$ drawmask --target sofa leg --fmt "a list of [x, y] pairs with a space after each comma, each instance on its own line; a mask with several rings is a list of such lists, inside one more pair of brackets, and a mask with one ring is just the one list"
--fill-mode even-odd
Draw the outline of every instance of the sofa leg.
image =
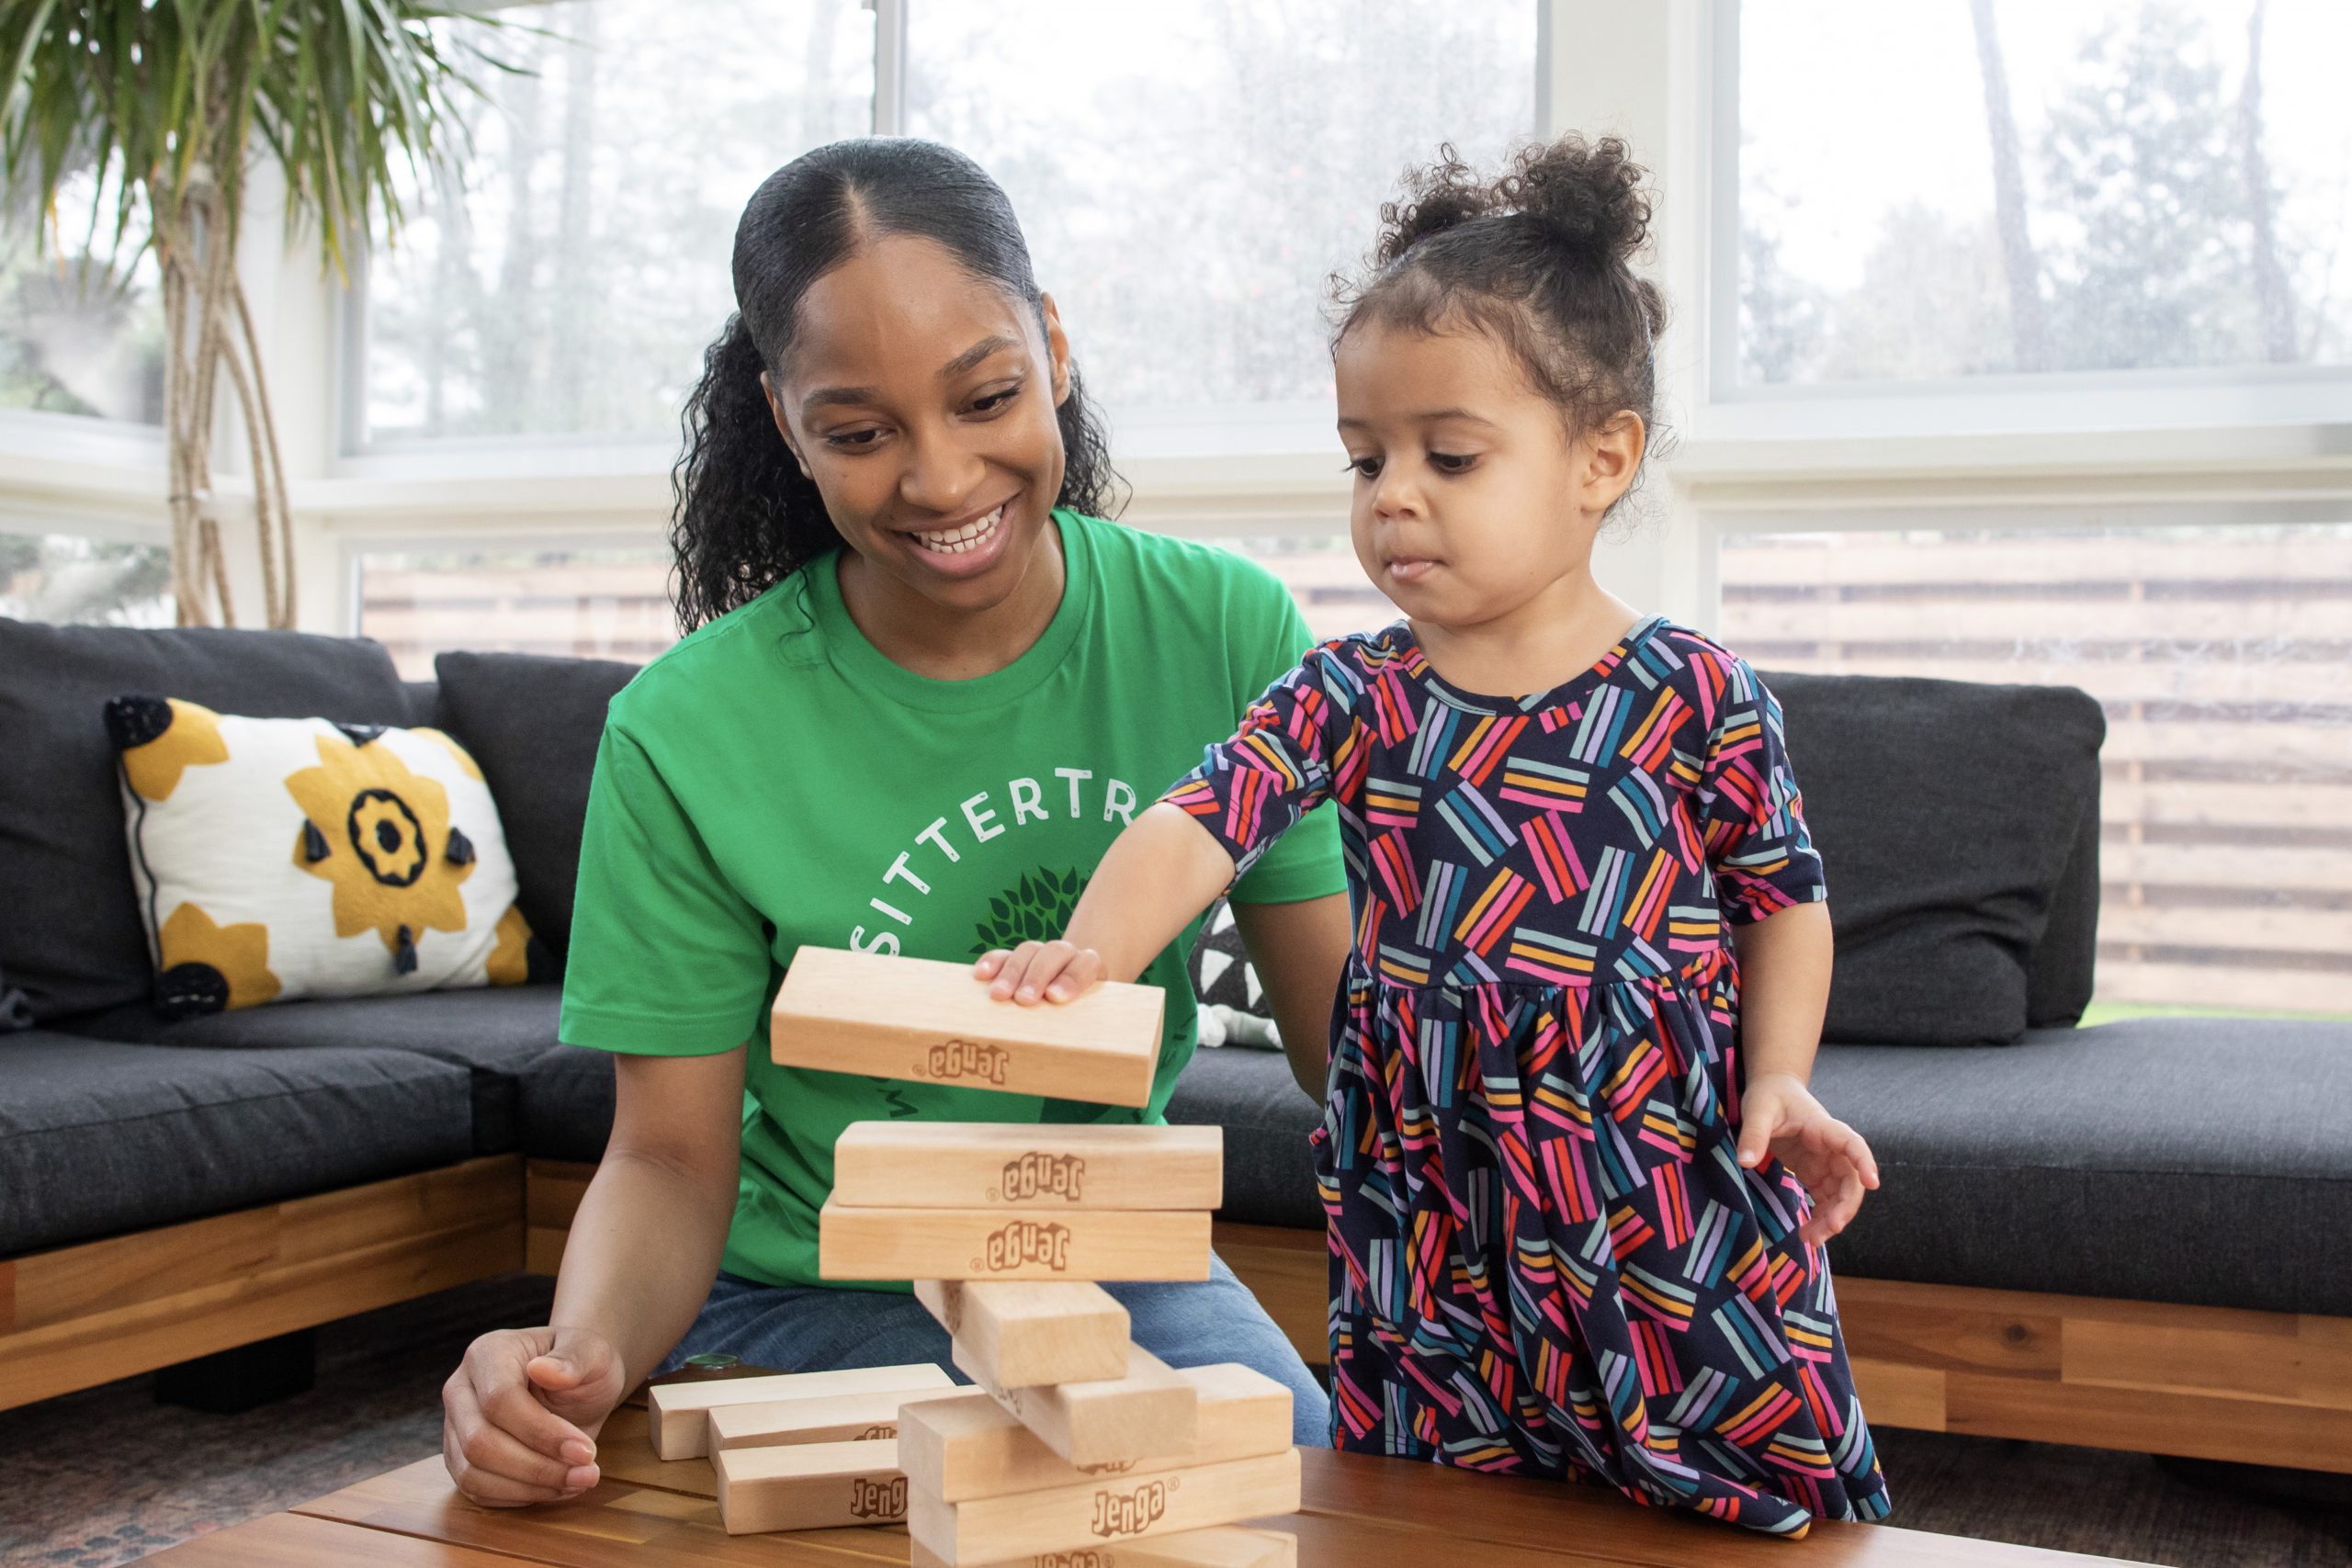
[[315, 1383], [317, 1335], [315, 1328], [307, 1328], [160, 1369], [155, 1377], [155, 1402], [216, 1415], [235, 1415], [310, 1391]]

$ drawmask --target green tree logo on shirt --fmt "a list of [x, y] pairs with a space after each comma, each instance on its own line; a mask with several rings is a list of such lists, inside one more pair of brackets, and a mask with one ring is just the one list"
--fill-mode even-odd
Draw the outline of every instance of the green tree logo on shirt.
[[970, 952], [976, 958], [996, 949], [1014, 947], [1025, 941], [1051, 941], [1065, 932], [1083, 886], [1082, 874], [1075, 869], [1057, 874], [1042, 867], [1022, 877], [1017, 886], [989, 900], [991, 915], [976, 927], [978, 940]]

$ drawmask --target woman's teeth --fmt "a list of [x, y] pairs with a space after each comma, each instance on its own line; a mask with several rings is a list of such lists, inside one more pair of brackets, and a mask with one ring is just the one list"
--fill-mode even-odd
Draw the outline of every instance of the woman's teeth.
[[966, 553], [983, 545], [1001, 522], [1004, 508], [1001, 505], [980, 518], [957, 529], [933, 533], [917, 533], [913, 536], [922, 547], [941, 553], [956, 554]]

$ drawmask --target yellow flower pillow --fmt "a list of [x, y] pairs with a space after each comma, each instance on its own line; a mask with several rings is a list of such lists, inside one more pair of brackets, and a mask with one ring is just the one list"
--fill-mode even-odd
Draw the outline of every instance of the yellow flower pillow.
[[107, 704], [106, 721], [119, 752], [131, 863], [158, 976], [156, 1004], [168, 1016], [185, 1016], [310, 997], [342, 997], [525, 982], [539, 955], [515, 899], [517, 884], [495, 805], [472, 757], [442, 731], [223, 716], [188, 702], [127, 694]]

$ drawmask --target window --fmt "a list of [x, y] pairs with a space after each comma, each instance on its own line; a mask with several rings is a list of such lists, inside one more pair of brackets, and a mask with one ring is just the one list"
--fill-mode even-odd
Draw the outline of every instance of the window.
[[644, 662], [672, 646], [677, 635], [668, 595], [669, 551], [661, 547], [373, 551], [360, 557], [359, 633], [386, 646], [404, 679], [432, 679], [434, 655], [447, 650], [517, 652]]
[[26, 621], [160, 626], [173, 625], [175, 607], [169, 587], [168, 550], [161, 545], [100, 541], [80, 536], [0, 534], [0, 615]]
[[2343, 367], [2352, 356], [2352, 97], [2342, 92], [2341, 62], [2352, 57], [2352, 9], [2331, 0], [1990, 0], [1891, 6], [1875, 0], [1746, 0], [1736, 7], [1736, 323], [1718, 322], [1718, 395], [1736, 387], [2166, 368]]
[[46, 217], [30, 209], [8, 211], [0, 226], [0, 408], [30, 410], [159, 425], [163, 412], [163, 325], [157, 270], [151, 254], [129, 259], [138, 232], [127, 236], [120, 256], [114, 252], [110, 207], [105, 223], [91, 227], [96, 182], [86, 175], [67, 180], [61, 190], [52, 243], [40, 243]]
[[874, 19], [855, 0], [731, 0], [728, 5], [680, 6], [666, 0], [575, 0], [506, 11], [502, 28], [472, 28], [481, 48], [525, 73], [497, 77], [472, 117], [465, 187], [411, 201], [416, 219], [395, 248], [377, 247], [364, 288], [365, 379], [356, 444], [407, 437], [598, 435], [675, 442], [680, 404], [699, 373], [701, 354], [734, 309], [728, 263], [738, 214], [757, 183], [800, 150], [871, 128]]
[[1288, 588], [1314, 636], [1320, 640], [1381, 628], [1397, 620], [1402, 613], [1372, 584], [1359, 563], [1343, 521], [1337, 533], [1295, 535], [1221, 541], [1266, 568]]
[[1320, 445], [1329, 444], [1330, 374], [1322, 308], [1329, 274], [1363, 259], [1404, 167], [1429, 160], [1444, 139], [1484, 163], [1535, 130], [1536, 5], [1528, 0], [1287, 0], [1279, 6], [1218, 0], [1179, 6], [1110, 6], [1083, 0], [921, 0], [910, 7], [905, 130], [967, 150], [1006, 187], [1030, 243], [1040, 284], [1061, 306], [1083, 374], [1122, 425], [1173, 411], [1259, 423], [1270, 404]]
[[2101, 1007], [2344, 1012], [2352, 973], [2352, 525], [2240, 525], [2045, 533], [1915, 532], [1759, 535], [1725, 539], [1720, 553], [1723, 637], [1762, 669], [2075, 684], [2106, 706], [2098, 997]]

